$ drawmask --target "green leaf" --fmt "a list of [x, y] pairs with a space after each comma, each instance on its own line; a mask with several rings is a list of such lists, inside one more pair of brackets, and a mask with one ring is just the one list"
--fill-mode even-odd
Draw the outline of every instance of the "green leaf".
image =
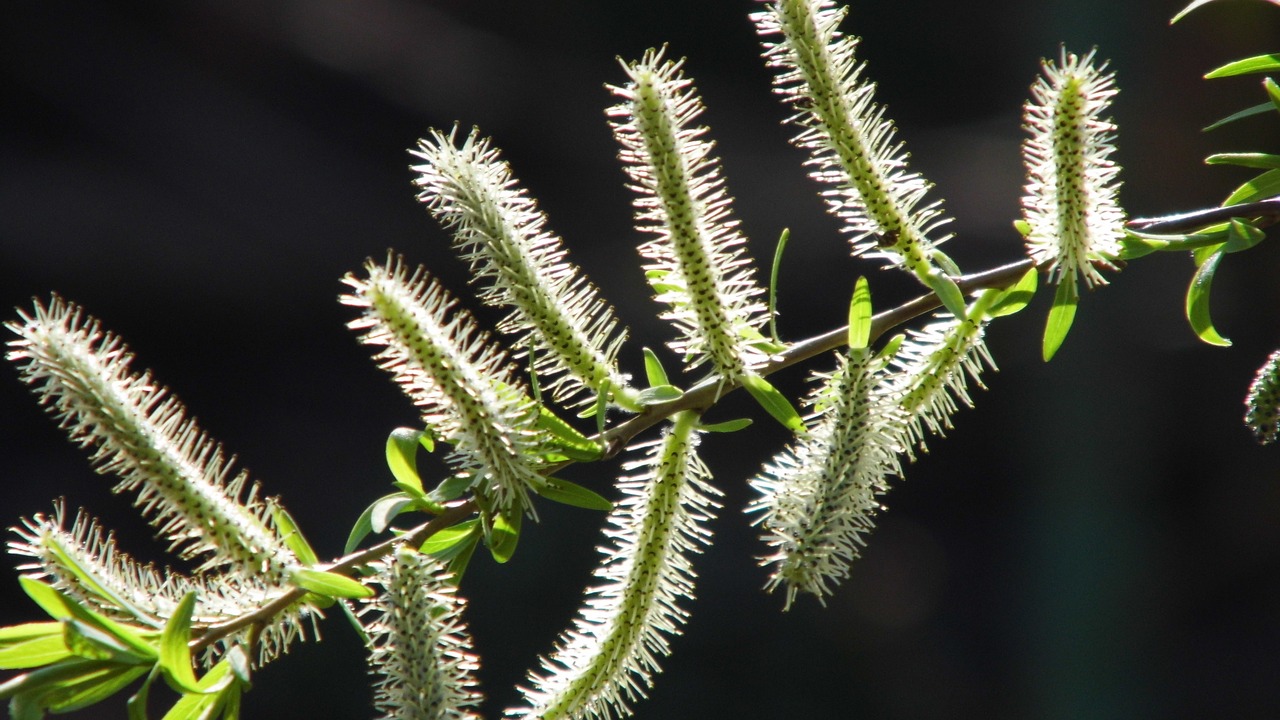
[[1280, 194], [1280, 169], [1271, 169], [1257, 176], [1236, 189], [1222, 204], [1223, 207], [1264, 199]]
[[418, 448], [422, 445], [421, 440], [424, 435], [424, 431], [402, 427], [392, 431], [388, 437], [385, 450], [387, 464], [396, 480], [402, 483], [413, 486], [421, 492], [423, 488], [416, 464], [416, 456]]
[[1251, 116], [1267, 113], [1273, 110], [1273, 106], [1270, 101], [1249, 107], [1220, 119], [1202, 129], [1203, 132], [1207, 132], [1212, 131], [1226, 125]]
[[26, 623], [10, 626], [0, 627], [0, 650], [36, 639], [52, 636], [60, 636], [62, 631], [62, 624], [54, 621], [44, 621]]
[[1012, 286], [1003, 291], [999, 297], [994, 301], [988, 313], [991, 318], [1000, 317], [1013, 314], [1025, 308], [1034, 296], [1038, 286], [1038, 272], [1035, 268], [1031, 268]]
[[876, 355], [876, 360], [887, 360], [892, 358], [898, 352], [905, 340], [905, 334], [897, 334], [892, 337]]
[[1029, 222], [1023, 219], [1013, 220], [1013, 226], [1016, 232], [1023, 237], [1029, 236], [1032, 231], [1032, 227]]
[[434, 500], [441, 502], [447, 502], [457, 499], [474, 486], [476, 480], [475, 476], [455, 475], [442, 480], [428, 495]]
[[[40, 625], [44, 634], [30, 636], [24, 639], [4, 643], [0, 648], [0, 670], [25, 669], [52, 664], [72, 656], [63, 637], [63, 624], [56, 622], [50, 623], [32, 623], [28, 625]], [[51, 627], [52, 633], [44, 630], [46, 626]]]
[[1276, 155], [1261, 153], [1221, 153], [1208, 156], [1205, 160], [1206, 164], [1215, 165], [1231, 165], [1261, 169], [1280, 168], [1280, 155]]
[[966, 315], [966, 304], [963, 293], [952, 278], [939, 272], [934, 271], [927, 274], [923, 279], [926, 285], [935, 292], [943, 305], [958, 318], [963, 319]]
[[474, 532], [467, 536], [464, 542], [458, 544], [446, 551], [436, 556], [447, 562], [447, 571], [452, 575], [450, 582], [455, 586], [459, 585], [473, 556], [483, 532]]
[[775, 343], [781, 343], [777, 330], [777, 294], [779, 283], [780, 266], [784, 251], [790, 237], [790, 232], [788, 228], [784, 228], [781, 233], [776, 247], [770, 274], [770, 282], [768, 300], [768, 311], [770, 336]]
[[683, 396], [683, 391], [677, 387], [670, 385], [661, 385], [647, 388], [638, 394], [637, 402], [642, 406], [648, 406], [657, 405], [675, 400]]
[[1175, 23], [1194, 10], [1207, 4], [1215, 0], [1195, 0], [1180, 11], [1170, 20], [1170, 25]]
[[20, 585], [29, 597], [49, 615], [56, 620], [60, 620], [70, 617], [71, 614], [63, 595], [47, 584], [32, 577], [22, 576], [18, 578]]
[[1263, 85], [1273, 107], [1280, 111], [1280, 88], [1272, 78], [1268, 77], [1263, 80]]
[[869, 345], [872, 320], [872, 307], [869, 286], [866, 278], [860, 276], [856, 282], [848, 313], [848, 331], [847, 342], [850, 348], [857, 349], [864, 349]]
[[797, 433], [804, 433], [806, 430], [802, 419], [789, 400], [763, 377], [749, 373], [742, 380], [743, 386], [754, 399], [775, 419], [785, 427]]
[[658, 386], [669, 385], [668, 376], [658, 356], [648, 347], [642, 348], [644, 359], [644, 365], [649, 386]]
[[698, 429], [705, 432], [722, 433], [730, 433], [739, 431], [751, 425], [753, 421], [749, 418], [740, 418], [733, 420], [710, 424], [700, 424]]
[[12, 678], [0, 685], [0, 701], [26, 696], [22, 704], [30, 706], [36, 704], [42, 695], [63, 686], [73, 684], [86, 678], [99, 675], [105, 670], [118, 666], [106, 661], [71, 658]]
[[1239, 218], [1233, 218], [1230, 222], [1228, 232], [1228, 240], [1223, 246], [1224, 251], [1228, 253], [1240, 252], [1252, 248], [1264, 239], [1267, 235], [1262, 230]]
[[1207, 80], [1253, 73], [1268, 72], [1280, 69], [1280, 54], [1267, 54], [1246, 58], [1229, 63], [1211, 71], [1204, 76]]
[[1049, 313], [1043, 340], [1042, 355], [1045, 362], [1049, 362], [1056, 353], [1070, 330], [1075, 316], [1078, 302], [1078, 296], [1074, 280], [1064, 280], [1058, 284], [1051, 309]]
[[127, 643], [116, 637], [110, 632], [92, 623], [74, 619], [63, 620], [63, 645], [75, 655], [88, 659], [108, 660], [120, 664], [150, 664], [156, 657], [156, 652], [147, 646], [140, 653]]
[[165, 715], [163, 720], [207, 720], [217, 716], [221, 710], [224, 718], [237, 717], [241, 687], [227, 659], [216, 664], [199, 683], [199, 688], [193, 692], [184, 694]]
[[344, 548], [343, 554], [349, 554], [354, 551], [365, 538], [373, 532], [372, 520], [374, 509], [389, 498], [404, 497], [404, 493], [395, 493], [378, 499], [364, 510], [355, 523], [350, 532]]
[[375, 594], [373, 590], [356, 580], [340, 574], [311, 568], [296, 568], [291, 571], [289, 578], [292, 583], [298, 587], [317, 594], [329, 597], [349, 599], [354, 599], [371, 597]]
[[502, 512], [495, 513], [492, 517], [492, 525], [489, 531], [488, 538], [490, 552], [496, 562], [501, 564], [509, 561], [515, 552], [521, 530], [522, 518], [522, 513], [517, 511], [509, 515]]
[[395, 518], [404, 511], [413, 507], [413, 499], [404, 493], [397, 493], [383, 497], [370, 506], [370, 523], [373, 533], [380, 533], [385, 532]]
[[1213, 279], [1221, 260], [1226, 254], [1225, 247], [1215, 252], [1200, 265], [1189, 286], [1186, 301], [1186, 316], [1193, 330], [1200, 339], [1209, 344], [1219, 346], [1228, 346], [1232, 343], [1220, 335], [1214, 327], [1210, 315], [1210, 293]]
[[148, 720], [147, 709], [150, 688], [159, 673], [159, 665], [153, 665], [147, 678], [140, 687], [126, 702], [128, 720]]
[[161, 635], [159, 658], [159, 665], [166, 679], [174, 690], [180, 693], [200, 692], [192, 667], [192, 661], [189, 645], [192, 619], [197, 594], [193, 591], [187, 593], [175, 608]]
[[83, 678], [77, 682], [65, 685], [57, 690], [45, 695], [43, 701], [51, 712], [58, 714], [73, 712], [95, 704], [112, 696], [141, 676], [151, 670], [150, 666], [115, 665], [104, 669], [100, 672]]
[[545, 406], [539, 406], [538, 427], [549, 434], [552, 440], [551, 445], [559, 452], [568, 458], [579, 461], [590, 462], [601, 458], [603, 451], [599, 444], [584, 435]]
[[463, 541], [469, 536], [475, 534], [479, 523], [479, 519], [470, 519], [436, 532], [426, 539], [418, 549], [421, 554], [437, 554], [445, 551]]
[[318, 558], [314, 550], [302, 535], [291, 515], [273, 499], [268, 501], [272, 519], [278, 533], [285, 544], [303, 564], [311, 565], [318, 562]]
[[571, 506], [591, 510], [610, 511], [613, 507], [612, 503], [594, 491], [575, 483], [557, 478], [547, 478], [542, 482], [534, 483], [531, 488], [539, 495], [549, 500]]
[[138, 634], [147, 632], [145, 629], [127, 625], [114, 621], [84, 607], [78, 602], [45, 583], [30, 577], [20, 577], [19, 582], [28, 595], [49, 614], [57, 619], [65, 621], [75, 621], [92, 628], [111, 638], [109, 645], [120, 647], [131, 658], [156, 658], [156, 650]]

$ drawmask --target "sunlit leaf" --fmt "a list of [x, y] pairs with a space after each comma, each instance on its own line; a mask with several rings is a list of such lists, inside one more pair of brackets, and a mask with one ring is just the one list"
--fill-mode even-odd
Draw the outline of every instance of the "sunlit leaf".
[[1225, 207], [1250, 202], [1280, 195], [1280, 169], [1272, 169], [1261, 174], [1240, 186], [1221, 204]]
[[1266, 238], [1266, 233], [1249, 223], [1238, 218], [1230, 220], [1227, 242], [1223, 246], [1223, 250], [1227, 253], [1235, 253], [1250, 249]]
[[423, 431], [410, 428], [401, 427], [394, 430], [390, 433], [386, 442], [385, 453], [388, 466], [397, 481], [410, 485], [422, 490], [422, 483], [417, 470], [416, 457], [417, 451], [422, 444]]
[[1049, 313], [1043, 338], [1042, 355], [1045, 362], [1051, 360], [1058, 350], [1068, 333], [1074, 320], [1078, 303], [1078, 295], [1074, 281], [1064, 279], [1057, 288], [1052, 306]]
[[658, 357], [649, 347], [643, 348], [644, 363], [649, 386], [656, 386], [669, 385], [668, 376]]
[[764, 378], [757, 375], [749, 374], [742, 379], [743, 386], [748, 392], [770, 415], [784, 426], [796, 433], [802, 433], [806, 430], [803, 421], [791, 403], [786, 397]]
[[469, 536], [475, 534], [479, 523], [479, 519], [470, 519], [436, 532], [426, 539], [419, 548], [419, 552], [426, 554], [439, 554], [465, 540]]
[[684, 392], [677, 387], [670, 385], [662, 385], [648, 388], [640, 392], [637, 400], [640, 405], [644, 406], [657, 405], [675, 400], [683, 396]]
[[776, 247], [770, 274], [770, 280], [768, 302], [769, 329], [772, 340], [776, 343], [780, 343], [777, 327], [777, 295], [779, 284], [779, 278], [781, 262], [785, 249], [790, 237], [790, 232], [788, 228], [784, 228], [781, 233]]
[[863, 349], [869, 345], [873, 311], [868, 283], [865, 277], [859, 277], [856, 283], [848, 314], [848, 330], [847, 343], [851, 349]]
[[569, 458], [580, 461], [593, 461], [599, 459], [602, 454], [600, 445], [584, 435], [545, 406], [540, 406], [540, 412], [537, 425], [551, 436], [553, 446], [562, 454]]
[[1220, 119], [1202, 129], [1203, 132], [1208, 132], [1237, 121], [1243, 119], [1256, 115], [1271, 112], [1274, 108], [1270, 101], [1249, 107]]
[[1215, 328], [1210, 316], [1210, 293], [1213, 279], [1221, 260], [1226, 255], [1225, 248], [1217, 251], [1200, 265], [1189, 286], [1186, 299], [1186, 316], [1193, 330], [1200, 339], [1209, 344], [1219, 346], [1228, 346], [1232, 343], [1221, 336]]
[[1280, 155], [1260, 153], [1221, 153], [1208, 156], [1205, 160], [1206, 164], [1216, 165], [1221, 164], [1263, 169], [1269, 169], [1280, 168]]
[[1001, 295], [994, 301], [987, 315], [993, 318], [1014, 314], [1026, 307], [1034, 296], [1038, 286], [1038, 271], [1034, 268], [1030, 268], [1014, 285], [1003, 291]]
[[1280, 54], [1267, 54], [1246, 58], [1228, 63], [1205, 74], [1205, 79], [1212, 79], [1252, 73], [1269, 72], [1280, 69]]
[[492, 515], [492, 525], [489, 532], [488, 539], [490, 552], [496, 562], [505, 563], [510, 560], [516, 549], [519, 538], [523, 513], [517, 512], [509, 514], [499, 512]]
[[963, 293], [951, 277], [937, 272], [930, 272], [925, 279], [926, 285], [935, 292], [942, 304], [954, 315], [958, 318], [964, 318], [966, 313], [966, 304]]
[[317, 594], [335, 598], [354, 599], [371, 597], [375, 594], [372, 589], [356, 580], [340, 574], [311, 568], [295, 568], [290, 574], [289, 580], [298, 587]]
[[730, 433], [739, 431], [751, 425], [753, 421], [749, 418], [740, 418], [733, 420], [717, 423], [699, 425], [698, 429], [703, 432], [724, 433]]
[[[72, 655], [63, 638], [63, 624], [55, 622], [33, 623], [27, 625], [40, 626], [40, 634], [32, 634], [21, 639], [7, 640], [0, 643], [0, 669], [25, 669], [47, 665], [60, 661]], [[8, 631], [14, 628], [3, 628]]]
[[531, 488], [539, 495], [555, 502], [575, 507], [592, 510], [608, 511], [612, 509], [612, 503], [597, 493], [589, 489], [575, 483], [557, 478], [547, 478], [542, 482], [534, 484]]
[[192, 661], [189, 645], [192, 618], [197, 594], [193, 591], [186, 594], [174, 610], [161, 635], [160, 648], [160, 667], [166, 679], [174, 690], [181, 693], [200, 692], [192, 667]]
[[303, 564], [314, 564], [318, 562], [318, 558], [314, 550], [303, 536], [289, 513], [275, 501], [269, 501], [269, 505], [273, 522], [277, 531], [286, 545]]
[[413, 499], [406, 494], [402, 493], [397, 493], [383, 497], [370, 506], [370, 523], [373, 533], [381, 533], [385, 531], [399, 514], [413, 507]]

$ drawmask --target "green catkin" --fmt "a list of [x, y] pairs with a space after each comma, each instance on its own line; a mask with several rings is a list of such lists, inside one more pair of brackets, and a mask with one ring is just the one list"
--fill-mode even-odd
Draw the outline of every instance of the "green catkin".
[[1245, 423], [1259, 443], [1265, 445], [1274, 442], [1280, 431], [1280, 349], [1270, 355], [1267, 360], [1259, 369], [1254, 380], [1251, 384], [1245, 402], [1246, 408]]

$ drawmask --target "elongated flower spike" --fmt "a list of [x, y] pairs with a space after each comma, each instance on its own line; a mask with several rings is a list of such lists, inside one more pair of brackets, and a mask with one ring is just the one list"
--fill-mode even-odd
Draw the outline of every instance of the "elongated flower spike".
[[481, 699], [475, 674], [478, 664], [467, 629], [461, 618], [465, 604], [448, 581], [450, 577], [442, 562], [402, 546], [386, 561], [378, 564], [374, 581], [384, 588], [361, 612], [361, 621], [369, 636], [371, 670], [376, 676], [374, 705], [383, 720], [459, 720], [480, 717], [473, 710]]
[[271, 582], [283, 579], [299, 561], [269, 525], [267, 510], [244, 471], [232, 475], [232, 459], [187, 416], [182, 404], [148, 373], [136, 374], [130, 368], [133, 357], [123, 343], [75, 305], [54, 296], [47, 305], [36, 302], [32, 312], [19, 311], [20, 320], [5, 325], [19, 337], [9, 343], [8, 359], [16, 363], [22, 376], [72, 440], [89, 449], [97, 472], [119, 476], [115, 492], [136, 491], [136, 504], [184, 559], [207, 556], [200, 569], [229, 566], [239, 573]]
[[863, 78], [864, 65], [854, 57], [858, 38], [842, 35], [837, 28], [848, 11], [828, 0], [777, 0], [751, 16], [762, 39], [780, 35], [777, 43], [766, 43], [764, 55], [770, 67], [778, 68], [774, 89], [797, 111], [790, 121], [801, 129], [793, 143], [810, 153], [811, 177], [829, 188], [823, 192], [829, 211], [841, 220], [852, 244], [853, 254], [882, 258], [913, 273], [922, 283], [936, 291], [953, 314], [962, 314], [964, 298], [935, 261], [939, 245], [950, 237], [939, 230], [949, 219], [943, 216], [940, 202], [924, 200], [932, 184], [906, 166], [907, 155], [894, 139], [894, 127], [882, 107], [873, 101], [874, 85]]
[[874, 357], [865, 348], [852, 350], [833, 373], [815, 376], [823, 385], [808, 399], [814, 413], [808, 418], [809, 431], [795, 446], [779, 453], [750, 484], [761, 495], [747, 507], [747, 513], [760, 513], [754, 522], [763, 528], [765, 544], [773, 551], [761, 563], [773, 569], [765, 589], [785, 588], [785, 609], [789, 609], [800, 592], [811, 593], [822, 603], [835, 585], [848, 576], [851, 562], [857, 558], [881, 506], [878, 497], [887, 491], [890, 478], [902, 476], [899, 456], [907, 445], [905, 415], [895, 395], [879, 391], [887, 359]]
[[528, 493], [529, 485], [538, 481], [536, 407], [517, 382], [504, 354], [477, 327], [470, 315], [420, 267], [410, 273], [397, 258], [391, 258], [384, 267], [370, 261], [366, 264], [367, 280], [348, 275], [343, 281], [353, 290], [340, 301], [363, 310], [360, 317], [348, 324], [351, 329], [364, 332], [360, 338], [362, 343], [383, 348], [375, 357], [421, 410], [423, 422], [454, 446], [448, 459], [459, 473], [469, 475], [502, 508], [533, 512]]
[[718, 505], [713, 498], [720, 493], [708, 484], [709, 472], [695, 453], [697, 415], [681, 412], [665, 437], [644, 446], [646, 457], [625, 467], [642, 471], [620, 482], [622, 497], [608, 517], [610, 546], [600, 548], [605, 560], [595, 573], [601, 584], [588, 589], [585, 607], [570, 630], [561, 637], [552, 656], [542, 659], [542, 673], [530, 672], [531, 688], [520, 688], [529, 706], [507, 710], [507, 716], [545, 720], [568, 718], [608, 719], [631, 715], [630, 704], [644, 697], [659, 669], [658, 658], [669, 654], [669, 636], [679, 634], [687, 613], [678, 603], [693, 596], [694, 571], [691, 557], [710, 540], [707, 525]]
[[1258, 442], [1265, 445], [1274, 442], [1280, 431], [1280, 349], [1270, 355], [1267, 360], [1259, 369], [1254, 380], [1251, 384], [1245, 401], [1246, 409], [1245, 424], [1253, 433]]
[[636, 411], [636, 393], [617, 368], [616, 355], [626, 333], [618, 331], [612, 309], [599, 299], [595, 287], [585, 281], [577, 267], [567, 262], [561, 240], [546, 229], [546, 218], [526, 192], [519, 187], [497, 150], [474, 130], [457, 146], [455, 129], [449, 135], [434, 130], [412, 154], [425, 162], [412, 168], [420, 174], [415, 183], [422, 189], [419, 197], [442, 225], [453, 232], [455, 247], [472, 266], [473, 280], [487, 284], [478, 297], [492, 305], [512, 308], [499, 330], [519, 335], [518, 347], [536, 349], [535, 371], [550, 381], [545, 385], [559, 401], [575, 397], [584, 402], [583, 391], [599, 392], [603, 387], [618, 405]]
[[1117, 201], [1119, 166], [1110, 160], [1116, 126], [1103, 116], [1116, 93], [1114, 74], [1106, 72], [1106, 63], [1094, 67], [1094, 51], [1080, 57], [1062, 50], [1057, 64], [1043, 61], [1043, 74], [1031, 88], [1032, 97], [1025, 107], [1025, 125], [1029, 135], [1022, 148], [1028, 176], [1023, 204], [1025, 220], [1030, 229], [1025, 239], [1029, 255], [1040, 266], [1047, 266], [1050, 280], [1058, 284], [1068, 280], [1073, 286], [1081, 273], [1089, 287], [1107, 283], [1098, 267], [1112, 268], [1111, 262], [1119, 255], [1124, 231], [1124, 214]]
[[906, 417], [907, 453], [914, 460], [913, 445], [923, 449], [926, 432], [941, 435], [952, 426], [950, 418], [961, 404], [972, 408], [973, 402], [968, 387], [970, 380], [984, 390], [980, 374], [985, 367], [995, 370], [996, 366], [985, 344], [984, 333], [991, 304], [999, 295], [999, 291], [987, 290], [972, 303], [963, 319], [941, 314], [931, 323], [920, 329], [911, 329], [892, 362], [898, 368], [886, 390], [896, 398]]
[[[194, 627], [205, 627], [229, 622], [254, 612], [293, 589], [286, 585], [267, 585], [258, 578], [247, 578], [235, 573], [185, 575], [173, 569], [144, 564], [118, 550], [114, 539], [98, 522], [83, 513], [78, 513], [69, 530], [65, 528], [63, 507], [59, 506], [52, 516], [35, 515], [13, 529], [17, 538], [7, 543], [10, 554], [25, 560], [15, 568], [25, 576], [43, 580], [91, 609], [113, 619], [162, 630], [184, 597], [194, 591], [197, 599], [192, 618]], [[207, 668], [231, 646], [256, 647], [261, 665], [283, 654], [304, 632], [304, 619], [317, 619], [316, 610], [301, 602], [272, 617], [269, 623], [234, 633], [209, 648], [202, 659]]]
[[659, 236], [640, 248], [641, 255], [651, 262], [644, 267], [658, 301], [669, 305], [663, 317], [671, 321], [682, 335], [670, 347], [687, 358], [691, 368], [707, 363], [723, 378], [736, 381], [769, 358], [762, 331], [768, 315], [749, 260], [741, 248], [745, 241], [730, 213], [730, 204], [716, 160], [711, 156], [712, 143], [703, 139], [706, 128], [691, 126], [703, 107], [681, 70], [682, 62], [667, 61], [661, 50], [649, 50], [639, 62], [622, 64], [630, 80], [626, 86], [610, 88], [623, 102], [609, 110], [614, 133], [622, 148], [620, 155], [637, 194], [634, 201], [639, 229]]

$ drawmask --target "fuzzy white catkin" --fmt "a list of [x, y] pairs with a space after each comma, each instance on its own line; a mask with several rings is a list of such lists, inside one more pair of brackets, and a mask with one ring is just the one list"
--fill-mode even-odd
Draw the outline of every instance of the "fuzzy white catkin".
[[257, 488], [243, 471], [235, 473], [221, 446], [202, 431], [171, 392], [147, 373], [131, 372], [132, 355], [122, 341], [77, 306], [55, 296], [46, 304], [37, 303], [31, 312], [21, 311], [19, 320], [5, 325], [19, 337], [10, 341], [8, 359], [16, 363], [23, 378], [73, 441], [89, 449], [97, 472], [119, 476], [115, 492], [136, 491], [135, 503], [184, 558], [204, 557], [200, 570], [229, 567], [249, 578], [257, 577], [272, 582], [285, 578], [298, 561], [269, 525], [267, 506], [257, 497]]
[[476, 485], [502, 508], [533, 513], [528, 487], [538, 481], [536, 408], [515, 379], [515, 373], [500, 350], [477, 327], [471, 316], [420, 268], [411, 272], [393, 257], [385, 266], [369, 262], [364, 279], [349, 275], [343, 280], [353, 291], [340, 300], [363, 311], [349, 326], [365, 344], [382, 348], [374, 357], [418, 407], [425, 424], [453, 446], [448, 459], [457, 472], [473, 477]]
[[474, 130], [459, 144], [456, 127], [452, 133], [432, 132], [412, 153], [424, 163], [413, 167], [418, 174], [419, 198], [439, 222], [453, 233], [453, 244], [471, 265], [473, 282], [484, 285], [478, 297], [491, 305], [512, 308], [498, 330], [519, 336], [514, 344], [523, 355], [531, 345], [535, 351], [535, 367], [547, 390], [558, 400], [590, 402], [588, 393], [597, 394], [607, 386], [614, 401], [635, 410], [635, 393], [617, 367], [616, 356], [626, 334], [618, 330], [612, 308], [605, 304], [577, 267], [568, 262], [561, 240], [547, 229], [546, 218], [529, 195], [517, 183], [509, 167], [490, 142]]
[[717, 160], [711, 155], [712, 143], [703, 138], [707, 128], [693, 125], [703, 106], [682, 72], [680, 62], [667, 61], [661, 51], [650, 51], [638, 62], [623, 64], [630, 80], [625, 86], [610, 88], [623, 101], [609, 111], [626, 170], [636, 194], [634, 201], [638, 229], [658, 236], [639, 249], [649, 262], [644, 268], [660, 302], [668, 306], [663, 316], [677, 328], [680, 337], [671, 343], [672, 350], [685, 356], [690, 368], [709, 363], [719, 376], [737, 380], [770, 358], [761, 347], [767, 315], [749, 258], [744, 251], [745, 239], [730, 214], [730, 202]]
[[507, 716], [551, 720], [565, 718], [603, 720], [631, 715], [631, 704], [644, 697], [659, 669], [659, 658], [670, 653], [669, 637], [680, 633], [688, 612], [680, 604], [693, 598], [694, 571], [691, 558], [710, 541], [709, 523], [716, 508], [719, 492], [708, 484], [709, 473], [696, 454], [696, 415], [687, 412], [679, 414], [666, 437], [646, 445], [646, 457], [625, 466], [640, 473], [624, 479], [619, 486], [622, 497], [608, 517], [608, 545], [600, 548], [605, 560], [595, 573], [598, 583], [587, 591], [586, 602], [572, 628], [561, 637], [551, 655], [542, 659], [542, 671], [529, 673], [530, 687], [521, 688], [527, 706], [508, 709]]

